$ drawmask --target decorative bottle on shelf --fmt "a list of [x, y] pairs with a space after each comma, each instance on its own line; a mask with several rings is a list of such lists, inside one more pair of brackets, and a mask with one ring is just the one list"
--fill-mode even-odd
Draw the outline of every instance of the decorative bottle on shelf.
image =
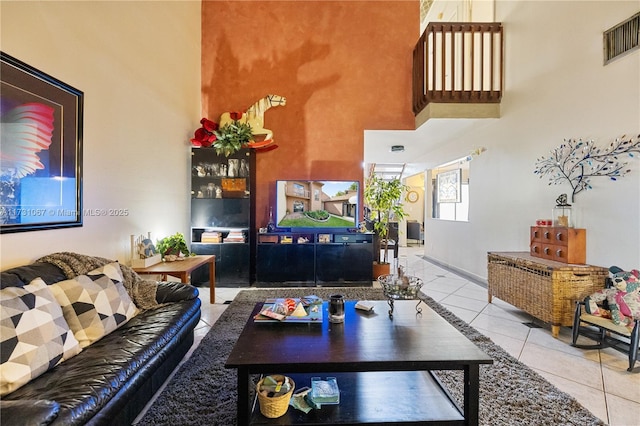
[[567, 203], [567, 194], [561, 194], [556, 200], [556, 205], [553, 209], [553, 226], [562, 227], [573, 227], [572, 218], [571, 214], [572, 210], [571, 205]]
[[275, 224], [273, 218], [273, 214], [272, 207], [270, 207], [269, 214], [269, 220], [267, 224], [267, 232], [274, 232], [275, 230]]

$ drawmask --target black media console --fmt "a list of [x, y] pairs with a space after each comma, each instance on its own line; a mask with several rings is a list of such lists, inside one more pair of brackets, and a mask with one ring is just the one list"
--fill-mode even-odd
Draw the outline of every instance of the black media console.
[[340, 233], [279, 232], [275, 233], [261, 233], [257, 235], [256, 284], [261, 287], [276, 286], [335, 286], [372, 285], [373, 234], [359, 233]]

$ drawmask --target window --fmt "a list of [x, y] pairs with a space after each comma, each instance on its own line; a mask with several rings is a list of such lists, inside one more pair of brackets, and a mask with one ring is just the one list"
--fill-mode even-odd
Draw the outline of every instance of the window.
[[603, 33], [604, 53], [604, 65], [606, 65], [615, 59], [640, 48], [640, 12], [627, 20], [611, 28]]
[[303, 197], [305, 193], [305, 188], [302, 184], [296, 183], [294, 183], [293, 186], [293, 193], [298, 196]]
[[432, 218], [439, 219], [457, 221], [468, 221], [469, 201], [469, 165], [470, 157], [466, 157], [438, 166], [430, 171], [432, 186], [431, 190], [432, 194]]

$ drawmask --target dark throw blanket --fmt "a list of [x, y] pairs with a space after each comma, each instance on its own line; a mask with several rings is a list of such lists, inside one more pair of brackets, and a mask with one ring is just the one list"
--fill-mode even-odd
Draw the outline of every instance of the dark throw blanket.
[[[79, 275], [84, 275], [95, 269], [116, 261], [105, 258], [85, 255], [69, 252], [58, 252], [40, 258], [36, 262], [50, 263], [60, 268], [69, 280]], [[124, 280], [123, 284], [129, 295], [138, 309], [143, 310], [151, 309], [159, 306], [156, 300], [156, 295], [157, 285], [156, 281], [142, 279], [139, 275], [128, 266], [120, 264], [120, 268], [122, 272]]]

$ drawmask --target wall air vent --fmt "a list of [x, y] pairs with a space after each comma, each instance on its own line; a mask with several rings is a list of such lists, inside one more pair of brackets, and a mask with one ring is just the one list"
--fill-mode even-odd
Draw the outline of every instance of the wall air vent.
[[640, 47], [639, 38], [640, 40], [640, 11], [637, 14], [625, 21], [611, 28], [603, 33], [604, 65], [605, 65], [627, 53], [636, 50]]

